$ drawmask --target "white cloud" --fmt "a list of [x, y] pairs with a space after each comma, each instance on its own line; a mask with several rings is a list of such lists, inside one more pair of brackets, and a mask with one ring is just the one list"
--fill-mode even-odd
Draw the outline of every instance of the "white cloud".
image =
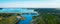
[[56, 1], [46, 2], [28, 2], [16, 3], [4, 3], [0, 4], [0, 7], [38, 7], [42, 8], [43, 6], [43, 8], [48, 7], [58, 7], [59, 9], [60, 5], [60, 1], [59, 3], [60, 0], [54, 0]]

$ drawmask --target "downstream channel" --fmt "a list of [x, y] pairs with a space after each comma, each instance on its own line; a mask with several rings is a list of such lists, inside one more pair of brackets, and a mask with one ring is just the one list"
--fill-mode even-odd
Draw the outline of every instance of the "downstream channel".
[[32, 22], [32, 17], [38, 14], [22, 14], [23, 17], [25, 17], [25, 20], [18, 21], [20, 22], [17, 24], [30, 24], [31, 20]]

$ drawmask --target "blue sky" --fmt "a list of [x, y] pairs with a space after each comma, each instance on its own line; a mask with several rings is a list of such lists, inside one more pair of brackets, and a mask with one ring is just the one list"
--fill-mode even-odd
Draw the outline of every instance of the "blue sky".
[[60, 0], [0, 0], [0, 7], [60, 7]]
[[52, 0], [0, 0], [0, 3], [10, 3], [14, 2], [12, 3], [19, 2], [19, 3], [22, 2], [32, 2], [30, 3], [35, 2], [45, 2], [54, 1]]

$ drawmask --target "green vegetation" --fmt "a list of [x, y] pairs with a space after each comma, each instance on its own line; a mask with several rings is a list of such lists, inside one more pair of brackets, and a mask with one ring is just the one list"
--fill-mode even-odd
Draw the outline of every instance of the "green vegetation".
[[0, 24], [15, 24], [21, 19], [23, 18], [15, 18], [18, 16], [22, 17], [17, 13], [0, 13]]
[[60, 19], [58, 18], [60, 15], [55, 14], [51, 14], [43, 13], [41, 14], [36, 17], [34, 15], [33, 20], [34, 24], [60, 24], [60, 21], [57, 21]]

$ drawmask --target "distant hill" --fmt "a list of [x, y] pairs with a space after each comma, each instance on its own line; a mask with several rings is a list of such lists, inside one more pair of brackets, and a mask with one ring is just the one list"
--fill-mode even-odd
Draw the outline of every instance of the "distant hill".
[[33, 10], [35, 10], [35, 11], [43, 13], [60, 13], [60, 10], [57, 10], [53, 8], [38, 8]]

